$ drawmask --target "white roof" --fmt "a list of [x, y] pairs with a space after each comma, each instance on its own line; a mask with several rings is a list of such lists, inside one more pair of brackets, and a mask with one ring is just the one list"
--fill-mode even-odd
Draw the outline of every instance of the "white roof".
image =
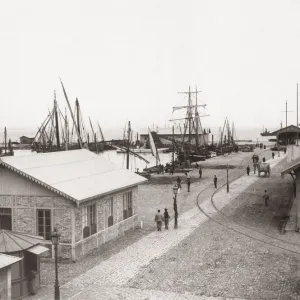
[[128, 170], [124, 169], [109, 161], [105, 158], [94, 153], [84, 149], [79, 150], [65, 151], [39, 154], [30, 156], [13, 156], [0, 158], [0, 164], [22, 175], [67, 198], [78, 201], [86, 200], [110, 193], [118, 190], [137, 185], [148, 180]]
[[0, 253], [0, 269], [4, 268], [5, 267], [9, 266], [21, 260], [23, 258], [8, 255]]

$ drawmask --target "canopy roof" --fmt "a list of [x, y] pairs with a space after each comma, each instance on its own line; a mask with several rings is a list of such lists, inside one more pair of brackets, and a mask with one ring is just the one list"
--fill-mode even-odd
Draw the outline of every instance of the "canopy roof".
[[22, 261], [22, 258], [8, 255], [2, 254], [0, 252], [0, 269], [4, 268], [5, 267], [9, 266], [20, 261], [21, 259]]
[[282, 133], [285, 133], [286, 131], [289, 132], [298, 132], [296, 131], [300, 132], [300, 128], [296, 126], [292, 125], [285, 127], [271, 133], [269, 133], [269, 135], [274, 136], [278, 135]]
[[35, 246], [36, 245], [46, 242], [43, 237], [25, 234], [26, 233], [14, 232], [7, 230], [0, 230], [0, 253], [7, 253], [23, 251]]
[[290, 172], [299, 168], [300, 166], [300, 158], [298, 158], [286, 164], [285, 165], [282, 171], [281, 170], [281, 174], [282, 176]]

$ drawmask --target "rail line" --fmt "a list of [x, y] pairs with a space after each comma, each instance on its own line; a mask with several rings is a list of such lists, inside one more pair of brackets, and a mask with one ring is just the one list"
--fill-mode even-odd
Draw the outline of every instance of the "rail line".
[[[217, 220], [211, 216], [202, 209], [200, 205], [199, 198], [202, 193], [209, 188], [213, 186], [212, 184], [204, 188], [198, 195], [196, 201], [199, 210], [209, 219], [223, 227], [225, 227], [232, 231], [239, 233], [239, 234], [249, 238], [260, 242], [276, 248], [290, 252], [296, 254], [300, 254], [300, 245], [295, 243], [289, 242], [285, 240], [281, 239], [254, 229], [234, 220], [219, 210], [216, 206], [214, 200], [214, 195], [223, 187], [227, 184], [225, 179], [221, 180], [226, 182], [224, 183], [211, 194], [210, 201], [212, 206], [216, 212], [216, 215], [222, 216], [227, 220], [225, 221], [235, 225], [241, 230], [239, 230], [228, 225], [221, 221]], [[231, 172], [231, 176], [234, 172], [233, 178], [230, 179], [229, 182], [233, 182], [245, 174], [244, 170], [237, 169], [233, 172]], [[280, 242], [287, 246], [289, 245], [299, 249], [293, 250], [288, 248], [281, 245], [282, 246], [273, 244], [278, 242]], [[257, 234], [270, 240], [268, 241], [261, 238], [254, 236], [248, 233]], [[264, 151], [257, 155], [262, 156], [265, 151]], [[250, 233], [243, 232], [243, 228], [244, 229]], [[244, 159], [240, 165], [240, 166], [244, 163]], [[251, 157], [248, 161], [248, 164], [251, 160]]]

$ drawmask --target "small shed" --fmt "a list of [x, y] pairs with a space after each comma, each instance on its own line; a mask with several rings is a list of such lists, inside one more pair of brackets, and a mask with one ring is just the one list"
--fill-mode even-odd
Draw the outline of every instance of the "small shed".
[[11, 267], [11, 293], [12, 299], [22, 299], [29, 294], [35, 294], [35, 290], [40, 287], [40, 259], [39, 255], [49, 250], [48, 248], [40, 245], [40, 243], [44, 243], [45, 241], [42, 237], [30, 235], [22, 233], [13, 232], [8, 230], [0, 230], [0, 253], [6, 254], [21, 259]]
[[12, 300], [11, 299], [11, 269], [12, 265], [20, 261], [23, 258], [14, 257], [9, 255], [1, 254], [0, 255], [0, 299]]
[[295, 144], [298, 137], [299, 140], [300, 136], [300, 128], [294, 125], [290, 125], [290, 126], [285, 127], [275, 131], [268, 134], [268, 136], [276, 136], [276, 140], [278, 145], [286, 145]]

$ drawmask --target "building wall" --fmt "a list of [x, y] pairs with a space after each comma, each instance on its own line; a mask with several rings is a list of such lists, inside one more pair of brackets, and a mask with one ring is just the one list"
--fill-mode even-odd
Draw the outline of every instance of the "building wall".
[[[87, 202], [83, 204], [77, 209], [75, 214], [76, 218], [75, 222], [76, 226], [75, 233], [76, 231], [75, 242], [76, 240], [75, 253], [76, 259], [77, 259], [94, 249], [111, 240], [124, 235], [124, 232], [135, 227], [138, 220], [137, 212], [138, 198], [138, 187], [128, 189]], [[96, 203], [97, 232], [93, 235], [83, 239], [82, 216], [83, 207], [94, 204]], [[123, 194], [132, 191], [132, 206], [133, 210], [132, 217], [123, 220]], [[108, 228], [109, 202], [112, 196], [113, 198], [113, 216], [114, 222], [113, 226], [109, 227]]]
[[0, 207], [12, 208], [12, 230], [34, 235], [38, 235], [37, 222], [37, 209], [49, 209], [51, 212], [51, 231], [56, 227], [61, 234], [60, 240], [62, 244], [71, 244], [71, 238], [72, 234], [71, 225], [71, 209], [76, 205], [72, 201], [68, 200], [45, 188], [27, 179], [26, 178], [0, 166]]
[[32, 143], [34, 139], [35, 138], [21, 137], [20, 138], [20, 144], [32, 144]]
[[0, 269], [0, 299], [3, 300], [11, 299], [10, 294], [10, 288], [11, 284], [8, 280], [8, 273], [10, 269], [8, 267], [6, 268]]
[[[138, 216], [136, 215], [138, 202], [138, 187], [128, 189], [84, 203], [79, 207], [73, 202], [57, 195], [57, 194], [15, 173], [0, 166], [0, 207], [12, 208], [12, 230], [34, 235], [38, 235], [37, 224], [37, 209], [47, 209], [51, 210], [51, 232], [56, 226], [61, 235], [60, 237], [59, 256], [65, 258], [71, 258], [75, 260], [110, 240], [124, 234], [124, 232], [134, 227], [138, 220]], [[83, 239], [82, 217], [82, 207], [96, 203], [97, 233], [87, 238]], [[132, 190], [132, 198], [133, 216], [123, 221], [123, 194]], [[108, 205], [110, 197], [113, 197], [114, 205], [113, 211], [114, 225], [108, 228]], [[52, 250], [51, 243], [49, 240], [49, 249]], [[50, 251], [45, 255], [52, 255], [52, 251]]]

